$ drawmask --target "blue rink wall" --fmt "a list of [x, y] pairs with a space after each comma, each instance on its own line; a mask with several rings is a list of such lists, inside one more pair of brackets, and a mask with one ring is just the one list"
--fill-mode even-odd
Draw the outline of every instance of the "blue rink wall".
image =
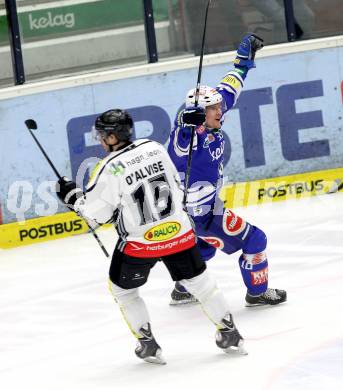
[[[12, 209], [22, 207], [22, 218], [29, 218], [54, 213], [51, 203], [57, 207], [57, 202], [51, 193], [55, 176], [25, 128], [24, 121], [29, 118], [35, 119], [39, 127], [36, 134], [61, 174], [75, 178], [79, 168], [82, 163], [80, 178], [94, 163], [95, 159], [104, 156], [101, 147], [93, 142], [90, 132], [95, 116], [110, 108], [125, 108], [132, 114], [135, 124], [135, 138], [148, 137], [167, 145], [170, 130], [176, 113], [182, 105], [187, 90], [194, 87], [197, 75], [197, 68], [186, 69], [72, 87], [0, 100], [0, 201], [4, 223], [18, 220]], [[342, 91], [343, 69], [343, 47], [332, 47], [308, 51], [257, 58], [257, 68], [250, 71], [243, 91], [235, 108], [227, 116], [223, 127], [226, 140], [225, 164], [224, 174], [229, 181], [246, 181], [339, 167], [343, 167], [343, 110]], [[206, 66], [203, 71], [202, 84], [216, 86], [222, 76], [233, 67], [231, 62]], [[59, 206], [59, 211], [66, 210]]]

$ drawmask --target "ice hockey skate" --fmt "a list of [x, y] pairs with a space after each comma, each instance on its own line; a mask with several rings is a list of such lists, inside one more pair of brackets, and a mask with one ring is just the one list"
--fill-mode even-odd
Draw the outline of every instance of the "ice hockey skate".
[[162, 351], [152, 334], [150, 324], [146, 323], [140, 330], [140, 334], [143, 336], [138, 339], [137, 346], [135, 350], [136, 355], [140, 358], [147, 362], [155, 364], [159, 364], [163, 365], [167, 363], [162, 356]]
[[196, 304], [200, 302], [179, 283], [177, 281], [171, 294], [171, 298], [170, 305], [175, 305], [192, 304]]
[[222, 320], [222, 328], [218, 329], [216, 333], [216, 343], [218, 347], [222, 349], [225, 353], [229, 353], [236, 352], [243, 355], [247, 355], [248, 354], [244, 347], [244, 340], [237, 329], [235, 325], [231, 314], [227, 314]]
[[247, 293], [245, 298], [246, 304], [247, 307], [258, 306], [272, 305], [276, 305], [285, 302], [287, 299], [287, 294], [285, 290], [268, 288], [264, 293], [257, 296], [249, 295], [251, 294]]

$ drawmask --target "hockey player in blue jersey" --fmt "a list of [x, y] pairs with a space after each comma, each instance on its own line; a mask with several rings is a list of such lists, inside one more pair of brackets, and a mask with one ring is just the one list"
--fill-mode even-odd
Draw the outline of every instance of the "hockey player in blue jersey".
[[[195, 127], [194, 140], [187, 198], [187, 209], [193, 220], [198, 238], [198, 244], [203, 260], [210, 260], [215, 254], [217, 248], [228, 254], [240, 251], [239, 264], [243, 280], [247, 288], [245, 300], [247, 306], [266, 305], [274, 305], [286, 301], [287, 295], [285, 290], [268, 288], [268, 263], [266, 253], [267, 239], [265, 233], [259, 228], [250, 224], [227, 208], [219, 198], [219, 191], [222, 184], [223, 172], [224, 137], [221, 128], [224, 114], [234, 106], [244, 85], [244, 81], [250, 69], [255, 67], [254, 57], [257, 50], [263, 48], [263, 40], [252, 33], [243, 38], [238, 48], [233, 70], [227, 73], [216, 88], [205, 86], [200, 87], [198, 104], [195, 108], [195, 89], [189, 91], [186, 97], [186, 108], [179, 113], [175, 120], [175, 125], [171, 133], [168, 151], [178, 171], [185, 177], [189, 152], [192, 125]], [[196, 301], [194, 297], [177, 282], [171, 295], [172, 299], [171, 304], [187, 303]]]

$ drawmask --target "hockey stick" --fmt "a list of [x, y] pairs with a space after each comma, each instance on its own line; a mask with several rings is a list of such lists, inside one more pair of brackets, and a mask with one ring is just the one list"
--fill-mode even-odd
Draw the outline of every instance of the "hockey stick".
[[[204, 26], [202, 38], [202, 42], [199, 65], [195, 97], [195, 107], [199, 106], [198, 105], [200, 88], [200, 84], [202, 72], [203, 61], [206, 32], [208, 12], [211, 1], [212, 0], [208, 0], [207, 6], [206, 6]], [[188, 158], [185, 179], [185, 185], [183, 201], [184, 206], [186, 206], [190, 175], [190, 171], [191, 167], [194, 140], [195, 130], [195, 126], [192, 126]]]
[[[34, 140], [51, 167], [58, 178], [61, 181], [62, 177], [57, 170], [45, 151], [36, 137], [32, 131], [33, 130], [37, 130], [38, 127], [36, 122], [32, 119], [26, 119], [25, 124], [30, 133]], [[98, 236], [94, 230], [88, 223], [84, 218], [85, 223], [88, 227], [92, 233], [106, 257], [110, 258], [109, 254]]]

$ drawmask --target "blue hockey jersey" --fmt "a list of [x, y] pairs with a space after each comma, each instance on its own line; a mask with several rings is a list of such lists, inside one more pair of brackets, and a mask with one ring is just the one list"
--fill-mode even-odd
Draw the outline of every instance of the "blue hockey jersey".
[[[225, 143], [222, 131], [221, 129], [209, 129], [202, 126], [198, 126], [195, 131], [194, 138], [192, 158], [187, 199], [187, 206], [190, 213], [194, 217], [203, 215], [210, 211], [212, 206], [215, 201], [217, 193], [222, 185], [223, 171], [223, 164]], [[182, 126], [180, 121], [182, 110], [176, 117], [169, 141], [168, 152], [177, 169], [180, 174], [182, 180], [184, 180], [187, 166], [191, 134], [191, 128]], [[221, 123], [223, 123], [225, 113], [234, 106], [241, 91], [247, 71], [245, 68], [236, 69], [227, 73], [216, 88], [223, 98], [222, 103], [222, 119]]]

